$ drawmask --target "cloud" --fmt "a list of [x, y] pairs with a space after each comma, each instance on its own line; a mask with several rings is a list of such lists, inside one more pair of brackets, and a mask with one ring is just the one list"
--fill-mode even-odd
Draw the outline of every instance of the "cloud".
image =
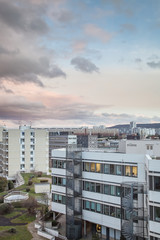
[[78, 40], [74, 41], [74, 43], [72, 45], [73, 50], [76, 52], [82, 52], [86, 49], [87, 43], [86, 41], [82, 40]]
[[132, 24], [122, 24], [121, 27], [120, 31], [122, 32], [127, 31], [131, 31], [131, 32], [135, 31], [135, 26]]
[[84, 30], [87, 35], [95, 38], [100, 40], [105, 43], [109, 41], [113, 36], [113, 34], [109, 33], [101, 28], [100, 28], [93, 24], [87, 24], [86, 26], [85, 24]]
[[138, 63], [142, 62], [142, 59], [141, 58], [137, 58], [136, 57], [135, 62]]
[[159, 70], [160, 66], [160, 61], [156, 62], [154, 61], [150, 61], [152, 62], [147, 62], [147, 65], [152, 68], [155, 69], [157, 69], [158, 68]]
[[88, 73], [99, 72], [99, 68], [93, 63], [89, 60], [85, 58], [79, 57], [75, 57], [77, 58], [73, 58], [71, 61], [71, 64], [74, 65], [76, 70], [80, 70], [80, 71]]
[[54, 19], [61, 23], [67, 23], [71, 22], [74, 18], [74, 16], [72, 12], [68, 10], [63, 9], [59, 9], [59, 11], [54, 11], [52, 15], [53, 15], [53, 19]]
[[9, 79], [8, 80], [16, 83], [20, 83], [29, 82], [34, 83], [42, 87], [43, 83], [39, 80], [38, 76], [48, 77], [49, 78], [62, 77], [66, 77], [66, 74], [57, 66], [56, 65], [50, 66], [49, 61], [46, 57], [41, 58], [36, 60], [31, 58], [28, 58], [24, 56], [18, 56], [13, 58], [12, 56], [9, 56], [5, 57], [1, 57], [0, 60], [0, 76], [2, 82], [5, 78], [5, 80]]

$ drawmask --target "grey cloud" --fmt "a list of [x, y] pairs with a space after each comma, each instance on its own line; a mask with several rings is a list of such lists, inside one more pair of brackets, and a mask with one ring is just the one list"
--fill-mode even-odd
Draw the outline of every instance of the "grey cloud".
[[93, 63], [89, 60], [85, 58], [79, 57], [75, 57], [77, 58], [73, 58], [71, 61], [71, 64], [75, 66], [75, 69], [80, 70], [80, 71], [88, 73], [99, 72], [99, 68]]
[[160, 68], [160, 60], [159, 62], [151, 61], [152, 62], [147, 62], [147, 65], [152, 68], [155, 69]]
[[5, 79], [9, 78], [11, 82], [11, 80], [16, 83], [31, 82], [43, 87], [43, 83], [38, 79], [38, 76], [42, 76], [50, 78], [61, 77], [66, 77], [66, 74], [57, 66], [56, 65], [50, 66], [49, 61], [47, 58], [41, 58], [38, 60], [30, 59], [23, 56], [14, 57], [14, 60], [13, 58], [9, 56], [10, 57], [0, 58], [0, 77], [3, 81], [4, 77]]
[[0, 89], [6, 93], [9, 94], [13, 94], [14, 92], [10, 89], [6, 88], [1, 82], [0, 85]]
[[137, 58], [136, 57], [135, 62], [138, 63], [142, 62], [142, 59], [141, 58]]
[[62, 23], [66, 23], [71, 22], [74, 18], [74, 16], [72, 12], [68, 10], [59, 10], [61, 11], [53, 12], [53, 18]]
[[0, 4], [0, 19], [2, 23], [6, 25], [12, 29], [17, 32], [22, 32], [26, 34], [28, 32], [29, 34], [29, 32], [41, 34], [46, 33], [49, 31], [48, 25], [46, 23], [42, 18], [37, 16], [36, 10], [33, 10], [29, 5], [24, 7], [23, 2], [23, 0], [19, 5], [19, 2], [17, 1], [13, 2], [1, 1]]
[[1, 54], [6, 55], [4, 54], [9, 55], [15, 55], [19, 53], [19, 49], [13, 50], [9, 50], [5, 48], [0, 45], [0, 56]]

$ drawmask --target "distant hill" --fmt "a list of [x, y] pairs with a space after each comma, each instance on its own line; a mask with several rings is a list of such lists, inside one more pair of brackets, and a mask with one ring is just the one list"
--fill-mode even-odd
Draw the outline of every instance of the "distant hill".
[[[160, 123], [148, 123], [144, 124], [137, 124], [137, 127], [146, 128], [160, 128]], [[128, 128], [131, 126], [128, 124], [119, 124], [121, 125], [116, 125], [108, 128], [115, 128], [119, 129], [124, 128]]]

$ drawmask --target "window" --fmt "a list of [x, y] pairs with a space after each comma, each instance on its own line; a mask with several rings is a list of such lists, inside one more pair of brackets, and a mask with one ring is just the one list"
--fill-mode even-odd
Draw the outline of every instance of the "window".
[[22, 155], [25, 155], [25, 151], [22, 151]]
[[85, 208], [86, 210], [90, 210], [90, 202], [89, 201], [85, 201]]
[[131, 176], [131, 167], [129, 166], [125, 166], [125, 176]]
[[33, 168], [33, 164], [30, 164], [30, 167]]
[[122, 175], [122, 167], [120, 165], [116, 165], [116, 175]]
[[121, 218], [121, 209], [120, 208], [116, 208], [116, 216], [117, 218]]
[[160, 177], [155, 176], [154, 179], [154, 190], [156, 191], [160, 191]]
[[110, 174], [110, 165], [108, 164], [104, 164], [104, 173], [106, 174]]
[[85, 182], [84, 185], [85, 186], [84, 190], [89, 191], [89, 182]]
[[105, 215], [109, 215], [109, 206], [108, 205], [104, 205], [104, 213]]
[[120, 198], [121, 194], [121, 188], [122, 187], [118, 186], [116, 188], [116, 196], [119, 196]]
[[24, 156], [23, 158], [22, 156], [22, 162], [26, 161], [25, 160]]
[[89, 164], [90, 163], [85, 163], [85, 171], [89, 172], [90, 171]]
[[112, 164], [110, 166], [110, 174], [115, 174], [114, 167], [116, 166]]
[[99, 193], [100, 193], [100, 183], [96, 183], [96, 192]]
[[110, 186], [108, 185], [104, 185], [104, 194], [110, 195]]
[[95, 192], [95, 183], [92, 183], [91, 181], [90, 186], [91, 187], [90, 191]]
[[93, 202], [91, 202], [91, 211], [94, 211], [95, 213], [95, 205], [97, 205]]
[[97, 163], [96, 164], [96, 172], [100, 173], [101, 171], [101, 164]]
[[111, 186], [111, 195], [115, 196], [116, 194], [116, 186], [112, 185]]
[[152, 182], [153, 178], [152, 176], [149, 176], [149, 190], [153, 190], [153, 180]]
[[115, 217], [116, 214], [115, 207], [111, 206], [110, 207], [110, 216]]
[[96, 212], [101, 213], [101, 204], [97, 203], [96, 206]]
[[160, 207], [154, 207], [154, 217], [155, 221], [160, 222]]
[[32, 158], [31, 156], [30, 161], [33, 161], [33, 157]]
[[90, 165], [91, 167], [91, 172], [95, 172], [95, 163], [91, 163]]
[[132, 175], [133, 177], [137, 177], [137, 166], [132, 166]]
[[22, 132], [22, 136], [26, 135], [25, 134], [25, 132]]

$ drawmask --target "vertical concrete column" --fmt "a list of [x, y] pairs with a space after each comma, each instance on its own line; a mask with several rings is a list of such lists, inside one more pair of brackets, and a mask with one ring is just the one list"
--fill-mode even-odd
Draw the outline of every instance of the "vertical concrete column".
[[86, 221], [84, 221], [84, 236], [88, 235], [87, 234], [86, 227]]
[[53, 220], [55, 220], [56, 216], [55, 212], [53, 212]]

